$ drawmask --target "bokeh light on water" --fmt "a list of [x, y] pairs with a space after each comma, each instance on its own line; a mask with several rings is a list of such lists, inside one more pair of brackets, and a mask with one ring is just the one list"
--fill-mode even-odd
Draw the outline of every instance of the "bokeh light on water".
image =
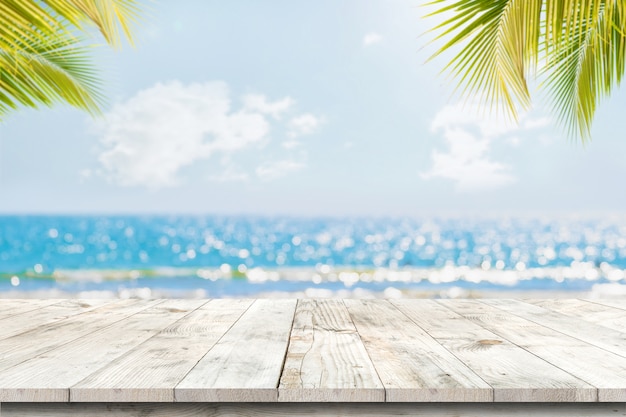
[[0, 294], [60, 293], [123, 296], [256, 296], [263, 294], [395, 296], [437, 292], [450, 296], [480, 290], [608, 291], [626, 293], [626, 220], [624, 216], [597, 218], [524, 218], [326, 219], [166, 216], [5, 216], [0, 218]]

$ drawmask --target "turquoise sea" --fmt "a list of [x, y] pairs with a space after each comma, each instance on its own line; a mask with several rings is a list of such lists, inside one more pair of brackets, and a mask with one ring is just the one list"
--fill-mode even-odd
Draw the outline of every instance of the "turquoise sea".
[[424, 218], [406, 219], [382, 218], [314, 218], [191, 216], [0, 216], [0, 296], [177, 297], [334, 296], [462, 296], [481, 291], [546, 291], [626, 294], [626, 216], [588, 217], [565, 216], [561, 217]]

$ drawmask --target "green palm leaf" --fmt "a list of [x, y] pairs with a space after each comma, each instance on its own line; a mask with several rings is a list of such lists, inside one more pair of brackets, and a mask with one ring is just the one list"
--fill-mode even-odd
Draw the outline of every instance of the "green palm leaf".
[[22, 0], [0, 0], [0, 120], [9, 112], [21, 106], [37, 108], [42, 105], [49, 106], [59, 103], [66, 103], [94, 114], [99, 113], [104, 97], [101, 91], [101, 83], [89, 58], [89, 48], [78, 33], [86, 33], [95, 26], [109, 45], [119, 46], [121, 37], [120, 30], [132, 42], [131, 27], [138, 17], [140, 11], [134, 0], [48, 0], [44, 1]]
[[527, 109], [531, 103], [527, 77], [534, 75], [537, 63], [543, 63], [540, 75], [545, 81], [541, 84], [551, 98], [558, 118], [570, 135], [579, 135], [583, 140], [589, 137], [592, 121], [599, 101], [618, 86], [624, 73], [626, 13], [624, 0], [454, 0], [435, 0], [431, 4], [440, 8], [433, 14], [452, 13], [451, 17], [433, 29], [440, 32], [434, 40], [447, 39], [434, 56], [454, 48], [461, 48], [445, 68], [458, 80], [462, 95], [480, 97], [486, 105], [498, 108], [502, 107], [515, 117], [518, 106]]
[[98, 81], [94, 70], [90, 64], [86, 47], [75, 44], [68, 44], [66, 40], [59, 40], [37, 45], [31, 44], [29, 50], [11, 53], [0, 51], [0, 66], [3, 70], [0, 76], [0, 91], [5, 92], [5, 97], [1, 100], [4, 107], [3, 112], [9, 109], [14, 109], [22, 105], [36, 108], [38, 103], [49, 106], [63, 102], [88, 111], [96, 115], [104, 99], [98, 89]]

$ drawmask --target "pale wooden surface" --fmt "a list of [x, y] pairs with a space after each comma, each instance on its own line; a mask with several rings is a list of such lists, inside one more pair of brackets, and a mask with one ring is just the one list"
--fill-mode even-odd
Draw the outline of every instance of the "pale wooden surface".
[[[66, 311], [66, 306], [61, 307], [64, 312], [64, 316], [58, 316], [56, 310], [49, 312], [53, 314], [43, 314], [34, 319], [32, 312], [17, 316], [13, 316], [12, 321], [14, 326], [24, 320], [24, 328], [28, 330], [0, 340], [0, 370], [8, 369], [38, 355], [51, 351], [109, 326], [153, 305], [159, 301], [141, 302], [137, 300], [123, 300], [117, 303], [107, 303], [93, 310], [93, 305], [98, 305], [99, 301], [88, 301], [72, 302], [75, 313], [71, 314]], [[32, 320], [41, 320], [42, 324], [37, 326], [37, 321]], [[54, 320], [50, 321], [50, 316], [54, 316]], [[45, 312], [48, 313], [48, 308], [44, 308]], [[56, 307], [59, 305], [53, 305], [49, 307]]]
[[250, 302], [214, 300], [207, 303], [205, 301], [177, 300], [175, 305], [170, 305], [168, 309], [178, 320], [132, 350], [119, 357], [73, 386], [71, 390], [71, 402], [105, 401], [110, 402], [122, 401], [127, 402], [174, 402], [174, 388], [180, 381], [198, 362], [249, 306]]
[[[345, 300], [346, 304], [369, 354], [375, 364], [386, 390], [386, 400], [390, 402], [399, 401], [449, 402], [462, 401], [493, 401], [493, 389], [485, 381], [414, 322], [401, 313], [390, 303], [383, 301]], [[393, 331], [389, 328], [393, 322]]]
[[242, 401], [247, 402], [278, 401], [277, 388], [285, 356], [297, 301], [293, 300], [279, 300], [261, 299], [255, 301], [252, 305], [206, 354], [175, 388], [176, 402], [217, 402]]
[[[58, 300], [55, 302], [49, 303], [44, 300], [35, 300], [37, 304], [25, 303], [7, 308], [0, 323], [0, 339], [4, 339], [13, 336], [35, 329], [46, 324], [61, 321], [70, 317], [93, 309], [110, 302], [107, 300]], [[16, 316], [16, 312], [22, 313]], [[39, 308], [32, 308], [35, 306]]]
[[[30, 410], [37, 415], [59, 416], [74, 409], [78, 415], [161, 416], [164, 404], [178, 402], [168, 415], [222, 415], [228, 408], [235, 415], [253, 415], [253, 410], [266, 410], [271, 415], [289, 415], [292, 406], [280, 402], [301, 402], [303, 416], [318, 409], [322, 415], [385, 415], [366, 411], [375, 408], [345, 408], [348, 402], [391, 403], [447, 403], [443, 411], [422, 404], [414, 414], [408, 404], [384, 409], [387, 414], [408, 415], [455, 415], [453, 402], [484, 404], [473, 409], [476, 415], [522, 415], [519, 410], [543, 410], [544, 415], [595, 415], [614, 406], [557, 407], [546, 403], [622, 402], [612, 415], [623, 413], [626, 400], [626, 312], [626, 303], [581, 300], [298, 300], [274, 300], [0, 300], [0, 334], [0, 416], [20, 416]], [[240, 402], [252, 404], [223, 407], [183, 403]], [[507, 410], [483, 403], [520, 403], [518, 407], [502, 404]], [[336, 406], [310, 407], [315, 402], [334, 402]], [[525, 402], [544, 402], [545, 408], [534, 408]], [[41, 404], [67, 402], [76, 406]], [[275, 403], [263, 407], [259, 402]]]
[[[610, 308], [610, 304], [605, 305], [597, 302], [572, 299], [554, 299], [552, 300], [526, 300], [527, 302], [582, 320], [590, 322], [603, 327], [607, 327], [622, 333], [626, 333], [626, 315], [624, 309], [616, 308]], [[626, 302], [622, 302], [623, 307], [626, 308]]]
[[440, 302], [455, 312], [492, 331], [500, 337], [505, 338], [533, 354], [544, 359], [557, 366], [566, 369], [573, 375], [598, 387], [598, 400], [604, 402], [626, 402], [626, 358], [581, 341], [576, 338], [555, 332], [535, 323], [486, 304], [476, 301], [467, 300], [465, 301], [444, 301]]
[[502, 300], [491, 299], [484, 302], [516, 315], [521, 316], [540, 325], [572, 337], [577, 338], [583, 341], [622, 356], [626, 356], [626, 332], [612, 331], [607, 331], [604, 327], [582, 320], [572, 320], [570, 316], [561, 313], [556, 311], [516, 300]]
[[[55, 304], [61, 301], [56, 299], [42, 300], [34, 300], [30, 303], [25, 303], [21, 300], [17, 299], [9, 299], [7, 300], [3, 300], [0, 304], [0, 320], [16, 315], [24, 313], [29, 311], [36, 310], [48, 305]], [[2, 324], [6, 324], [8, 322], [2, 322]]]
[[70, 401], [68, 389], [106, 365], [110, 365], [115, 359], [154, 336], [155, 331], [159, 331], [181, 317], [184, 311], [176, 307], [191, 307], [194, 303], [172, 300], [159, 303], [147, 309], [130, 316], [126, 320], [117, 322], [105, 328], [48, 352], [41, 354], [8, 369], [2, 373], [2, 384], [3, 390], [0, 398], [4, 401], [22, 401], [65, 402]]
[[435, 339], [467, 365], [490, 385], [494, 391], [494, 402], [560, 402], [597, 401], [597, 388], [511, 342], [464, 318], [436, 301], [424, 300], [416, 303], [412, 300], [396, 300], [394, 304]]
[[384, 388], [351, 320], [348, 312], [341, 300], [299, 300], [291, 333], [290, 341], [279, 387], [279, 399], [286, 402], [301, 401], [315, 402], [332, 401], [346, 401], [383, 402], [385, 398]]

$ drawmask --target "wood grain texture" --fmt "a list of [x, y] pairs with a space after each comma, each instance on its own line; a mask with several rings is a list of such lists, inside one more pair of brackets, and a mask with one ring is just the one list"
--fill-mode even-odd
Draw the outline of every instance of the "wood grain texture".
[[[174, 402], [174, 388], [208, 351], [239, 318], [251, 304], [252, 300], [214, 300], [207, 303], [202, 307], [190, 313], [186, 311], [184, 316], [152, 337], [70, 388], [70, 401], [75, 402], [136, 402], [141, 401]], [[172, 308], [173, 314], [185, 307], [185, 300], [181, 300], [180, 306]], [[188, 303], [196, 308], [205, 302]]]
[[13, 316], [16, 316], [23, 313], [41, 308], [50, 305], [61, 302], [64, 300], [52, 299], [47, 300], [43, 299], [24, 300], [22, 299], [0, 299], [0, 320]]
[[[528, 415], [528, 411], [549, 413], [568, 409], [554, 405], [503, 404], [509, 402], [577, 402], [626, 400], [626, 355], [621, 334], [622, 309], [594, 301], [438, 300], [306, 300], [299, 303], [295, 300], [115, 300], [81, 306], [82, 301], [55, 300], [50, 306], [26, 300], [22, 312], [10, 316], [10, 336], [0, 339], [0, 403], [2, 415], [30, 410], [58, 416], [68, 412], [102, 415], [160, 415], [165, 408], [172, 415], [229, 415], [262, 413], [317, 415], [419, 415], [424, 409], [441, 413], [428, 415], [488, 415], [496, 410]], [[84, 404], [75, 408], [46, 404], [28, 406], [21, 401], [68, 401]], [[390, 408], [358, 403], [348, 406], [347, 401], [386, 401], [405, 402]], [[610, 408], [591, 408], [583, 402], [569, 411], [590, 410], [586, 415]], [[496, 401], [502, 408], [489, 408], [487, 402], [472, 406], [469, 401]], [[413, 402], [435, 401], [433, 409]], [[22, 305], [21, 301], [5, 304], [5, 310]], [[242, 404], [204, 404], [200, 403], [237, 401]], [[336, 402], [327, 406], [315, 401]]]
[[278, 393], [278, 401], [295, 402], [357, 402], [382, 402], [386, 399], [383, 386], [342, 300], [300, 300], [298, 303]]
[[470, 321], [432, 300], [394, 300], [393, 303], [410, 318], [462, 361], [494, 389], [494, 401], [501, 402], [572, 402], [597, 401], [597, 389], [592, 386], [480, 326]]
[[625, 403], [586, 403], [582, 404], [528, 403], [440, 403], [436, 404], [428, 403], [247, 403], [197, 404], [184, 403], [162, 404], [113, 404], [91, 403], [63, 404], [9, 403], [2, 406], [2, 417], [185, 417], [252, 417], [257, 416], [280, 417], [396, 417], [403, 416], [426, 417], [605, 417], [626, 417], [626, 407]]
[[122, 300], [113, 303], [109, 303], [86, 312], [70, 316], [64, 319], [59, 319], [53, 322], [41, 324], [32, 328], [33, 324], [28, 321], [24, 324], [29, 330], [5, 339], [0, 339], [0, 371], [9, 368], [34, 357], [71, 342], [91, 333], [95, 332], [129, 316], [145, 309], [162, 301], [154, 301]]
[[576, 338], [604, 349], [621, 356], [626, 357], [626, 333], [614, 331], [608, 331], [602, 326], [582, 320], [573, 320], [567, 315], [535, 305], [518, 300], [511, 300], [489, 299], [482, 302], [552, 329], [557, 332]]
[[287, 348], [297, 300], [285, 299], [263, 299], [256, 301], [204, 357], [196, 365], [175, 389], [176, 402], [213, 402], [236, 401], [251, 402], [278, 401], [277, 389]]
[[620, 309], [621, 310], [626, 310], [626, 298], [623, 298], [619, 299], [595, 299], [585, 300], [587, 301], [595, 303], [602, 305]]
[[115, 359], [143, 342], [206, 302], [195, 300], [167, 300], [115, 323], [108, 327], [80, 338], [72, 342], [21, 363], [0, 373], [0, 401], [27, 402], [66, 402], [70, 400], [70, 392], [69, 388], [95, 372], [108, 365]]
[[488, 384], [449, 351], [390, 303], [383, 300], [354, 300], [344, 300], [352, 318], [386, 390], [386, 401], [391, 402], [417, 401], [432, 402], [482, 402], [493, 401], [493, 390]]
[[544, 300], [532, 299], [523, 301], [544, 308], [558, 312], [570, 317], [574, 317], [604, 327], [615, 330], [622, 333], [626, 333], [626, 311], [622, 309], [611, 307], [594, 302], [574, 299], [556, 299]]
[[550, 329], [475, 300], [447, 300], [438, 302], [468, 319], [486, 328], [499, 336], [508, 340], [575, 376], [598, 388], [598, 401], [607, 402], [626, 401], [626, 358], [616, 355], [575, 338], [557, 333]]
[[[81, 314], [102, 306], [111, 303], [111, 300], [58, 300], [49, 304], [38, 302], [31, 303], [31, 300], [22, 300], [27, 301], [22, 304], [25, 308], [19, 315], [15, 316], [12, 315], [0, 320], [0, 339], [4, 339], [10, 337], [36, 329], [42, 326], [63, 320], [73, 316]], [[17, 312], [23, 308], [16, 308]]]

